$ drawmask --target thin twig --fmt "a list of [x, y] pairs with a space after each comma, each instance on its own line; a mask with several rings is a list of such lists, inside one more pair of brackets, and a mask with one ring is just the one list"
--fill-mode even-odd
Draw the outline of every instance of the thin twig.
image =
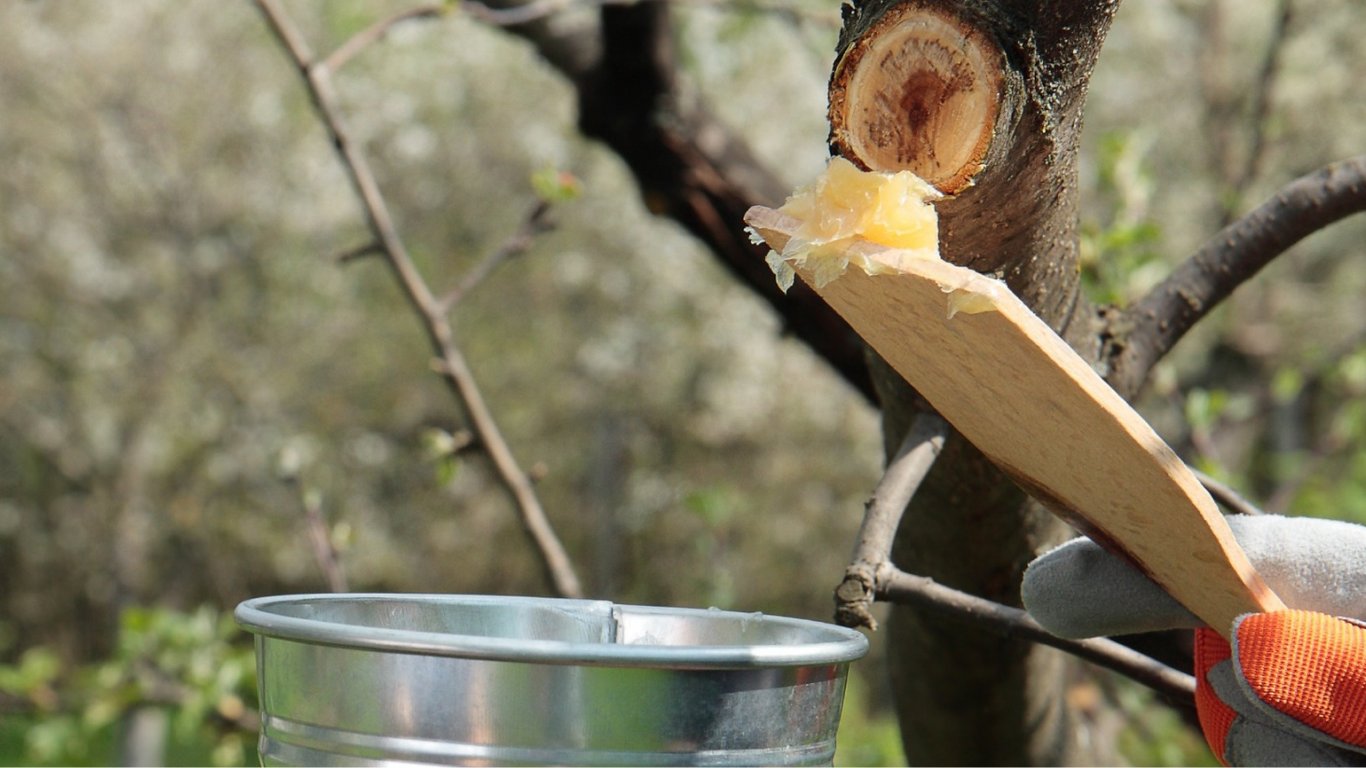
[[822, 26], [838, 27], [841, 21], [838, 13], [810, 10], [786, 3], [767, 0], [533, 0], [522, 4], [500, 7], [473, 0], [466, 0], [458, 6], [476, 20], [495, 26], [516, 26], [540, 20], [573, 7], [597, 7], [635, 5], [644, 2], [664, 2], [710, 8], [725, 12], [758, 12], [784, 16], [793, 21], [814, 23]]
[[383, 247], [374, 241], [349, 249], [335, 256], [334, 261], [339, 264], [346, 264], [370, 256], [379, 255], [383, 255]]
[[[1241, 198], [1264, 164], [1267, 144], [1266, 137], [1271, 110], [1273, 89], [1280, 69], [1281, 57], [1288, 40], [1293, 11], [1291, 0], [1280, 0], [1275, 20], [1258, 72], [1257, 84], [1250, 97], [1251, 103], [1249, 121], [1251, 134], [1250, 144], [1243, 162], [1231, 184], [1231, 190], [1237, 198]], [[1232, 220], [1235, 208], [1231, 205], [1225, 208], [1225, 224]]]
[[567, 553], [555, 533], [529, 479], [515, 459], [477, 385], [462, 352], [454, 342], [452, 329], [438, 302], [412, 260], [398, 232], [374, 176], [360, 147], [353, 142], [339, 114], [328, 68], [314, 63], [308, 46], [277, 0], [254, 1], [301, 73], [315, 110], [326, 128], [363, 207], [367, 223], [406, 298], [417, 313], [440, 363], [439, 369], [464, 412], [465, 417], [491, 461], [502, 484], [513, 499], [524, 526], [539, 551], [554, 591], [565, 597], [582, 597], [582, 587]]
[[1214, 500], [1231, 511], [1237, 514], [1254, 516], [1264, 514], [1262, 510], [1257, 507], [1231, 487], [1209, 475], [1191, 466], [1191, 471], [1211, 495]]
[[[533, 0], [522, 4], [500, 7], [473, 0], [466, 0], [460, 4], [435, 2], [421, 4], [381, 19], [349, 38], [323, 60], [322, 65], [335, 74], [366, 48], [380, 41], [396, 26], [405, 22], [440, 18], [455, 10], [462, 11], [470, 17], [483, 23], [502, 27], [522, 25], [543, 19], [574, 6], [593, 7], [615, 5], [630, 5], [647, 0]], [[785, 16], [794, 21], [805, 21], [835, 27], [840, 24], [838, 13], [825, 13], [765, 0], [666, 0], [676, 3], [710, 7], [725, 11], [755, 11]]]
[[876, 589], [876, 580], [879, 569], [890, 562], [893, 541], [906, 507], [941, 451], [950, 428], [938, 414], [924, 411], [917, 415], [895, 457], [891, 460], [867, 504], [855, 549], [843, 581], [836, 590], [836, 621], [844, 626], [876, 629], [877, 623], [870, 611]]
[[528, 250], [537, 236], [549, 230], [551, 225], [548, 219], [550, 204], [545, 201], [540, 201], [527, 216], [517, 231], [490, 253], [465, 276], [458, 285], [439, 299], [439, 310], [444, 316], [498, 267], [506, 261]]
[[944, 586], [927, 577], [916, 576], [889, 567], [888, 572], [879, 575], [879, 597], [890, 602], [916, 605], [962, 617], [1012, 636], [1057, 648], [1104, 667], [1121, 673], [1175, 700], [1188, 702], [1194, 694], [1195, 682], [1192, 676], [1171, 668], [1141, 653], [1108, 639], [1069, 640], [1052, 635], [1023, 610], [1001, 604]]
[[315, 558], [326, 578], [331, 592], [342, 593], [349, 591], [346, 576], [340, 561], [340, 556], [335, 546], [322, 510], [320, 494], [304, 489], [300, 486], [301, 502]]
[[1140, 300], [1119, 315], [1112, 325], [1118, 342], [1111, 369], [1110, 383], [1121, 392], [1135, 392], [1150, 370], [1198, 321], [1268, 263], [1305, 237], [1345, 217], [1366, 210], [1366, 154], [1327, 165], [1286, 185], [1270, 200], [1226, 227]]
[[444, 3], [426, 3], [399, 12], [378, 21], [354, 35], [327, 56], [321, 65], [334, 73], [340, 70], [343, 66], [367, 47], [382, 39], [395, 26], [406, 21], [434, 18], [444, 15], [452, 7]]

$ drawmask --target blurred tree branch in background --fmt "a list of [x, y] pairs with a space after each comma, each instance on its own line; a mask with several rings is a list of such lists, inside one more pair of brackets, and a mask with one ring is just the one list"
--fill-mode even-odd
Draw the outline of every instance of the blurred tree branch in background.
[[[434, 295], [414, 263], [395, 226], [386, 203], [362, 150], [351, 139], [339, 115], [327, 60], [315, 61], [305, 40], [276, 0], [255, 1], [306, 82], [312, 102], [328, 131], [360, 199], [377, 248], [392, 269], [404, 294], [420, 317], [438, 360], [434, 367], [447, 379], [479, 444], [497, 470], [498, 476], [515, 502], [527, 532], [542, 557], [550, 584], [561, 597], [583, 597], [584, 591], [571, 560], [547, 518], [530, 478], [517, 462], [489, 408], [462, 351], [455, 343], [448, 315], [453, 301], [445, 301]], [[361, 45], [379, 39], [380, 33], [361, 38]]]
[[1227, 17], [1231, 10], [1227, 0], [1215, 0], [1204, 5], [1201, 18], [1205, 45], [1201, 46], [1201, 63], [1198, 80], [1204, 105], [1203, 123], [1214, 151], [1210, 153], [1210, 172], [1221, 186], [1215, 203], [1219, 211], [1219, 227], [1229, 224], [1242, 206], [1249, 186], [1265, 168], [1274, 89], [1280, 72], [1283, 53], [1290, 36], [1294, 12], [1293, 0], [1275, 0], [1272, 25], [1256, 66], [1251, 68], [1253, 76], [1250, 86], [1236, 82], [1241, 72], [1231, 72], [1229, 65], [1232, 40]]
[[[578, 94], [578, 122], [585, 136], [604, 142], [623, 158], [638, 182], [642, 196], [652, 211], [673, 218], [703, 242], [740, 281], [775, 309], [789, 332], [809, 346], [867, 398], [874, 398], [861, 341], [816, 294], [800, 284], [786, 294], [779, 290], [763, 258], [765, 251], [752, 243], [737, 224], [751, 205], [780, 203], [789, 190], [753, 154], [742, 138], [712, 115], [703, 104], [680, 93], [670, 2], [647, 2], [602, 7], [597, 20], [583, 16], [594, 4], [560, 3], [559, 14], [510, 25], [507, 30], [531, 41], [542, 55], [568, 78]], [[515, 0], [495, 0], [490, 7], [521, 8]]]

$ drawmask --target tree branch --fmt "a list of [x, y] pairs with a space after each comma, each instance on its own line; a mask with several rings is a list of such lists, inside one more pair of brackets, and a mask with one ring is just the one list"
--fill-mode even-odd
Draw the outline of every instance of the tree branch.
[[1207, 155], [1209, 170], [1219, 190], [1214, 204], [1217, 226], [1221, 228], [1234, 220], [1250, 184], [1259, 172], [1265, 160], [1267, 122], [1282, 53], [1287, 41], [1292, 12], [1290, 0], [1278, 0], [1269, 36], [1256, 69], [1255, 79], [1246, 84], [1235, 83], [1230, 75], [1230, 66], [1234, 59], [1227, 22], [1230, 3], [1213, 0], [1205, 4], [1199, 33], [1203, 42], [1197, 57], [1202, 106], [1201, 120], [1209, 148]]
[[[939, 584], [930, 578], [906, 573], [891, 563], [891, 547], [905, 509], [942, 449], [950, 427], [938, 414], [923, 412], [917, 416], [868, 503], [855, 551], [844, 581], [836, 592], [837, 621], [845, 626], [877, 628], [869, 609], [874, 599], [925, 606], [1001, 631], [1006, 635], [1054, 647], [1123, 674], [1175, 700], [1188, 701], [1195, 691], [1193, 678], [1114, 641], [1102, 639], [1076, 641], [1053, 636], [1024, 611]], [[1242, 499], [1210, 478], [1202, 478], [1233, 499]]]
[[867, 505], [854, 552], [843, 581], [836, 590], [836, 621], [844, 626], [877, 629], [877, 623], [869, 610], [875, 596], [879, 569], [889, 565], [895, 536], [906, 507], [941, 451], [950, 428], [940, 415], [923, 411], [915, 419], [898, 452], [889, 463]]
[[1263, 512], [1234, 489], [1211, 476], [1191, 466], [1191, 471], [1210, 494], [1214, 500], [1235, 514], [1254, 516], [1264, 514]]
[[555, 592], [566, 597], [582, 597], [582, 587], [565, 549], [552, 528], [530, 480], [515, 459], [491, 413], [460, 349], [454, 342], [451, 326], [436, 298], [414, 264], [396, 228], [384, 198], [361, 148], [351, 140], [338, 110], [328, 67], [313, 61], [312, 54], [298, 30], [276, 0], [255, 0], [257, 6], [300, 72], [316, 112], [326, 128], [362, 204], [367, 224], [410, 305], [418, 314], [438, 359], [437, 368], [444, 376], [471, 427], [492, 462], [500, 481], [513, 499], [525, 528], [536, 546]]
[[[1272, 94], [1288, 39], [1293, 13], [1292, 0], [1280, 0], [1271, 35], [1258, 70], [1257, 84], [1251, 96], [1251, 111], [1249, 128], [1252, 134], [1244, 162], [1232, 182], [1232, 190], [1241, 197], [1264, 164], [1266, 152], [1266, 136], [1272, 102]], [[1227, 209], [1229, 216], [1233, 214], [1233, 209]]]
[[346, 264], [363, 259], [369, 256], [382, 255], [383, 249], [378, 243], [372, 242], [353, 247], [335, 256], [334, 261], [338, 264]]
[[550, 209], [550, 203], [541, 200], [527, 216], [518, 230], [497, 248], [488, 254], [462, 279], [458, 285], [442, 296], [439, 302], [439, 311], [445, 315], [499, 266], [507, 260], [523, 253], [530, 248], [536, 236], [549, 230], [552, 226], [547, 217]]
[[1050, 634], [1023, 610], [1004, 605], [944, 586], [927, 577], [916, 576], [889, 567], [888, 572], [879, 575], [879, 597], [895, 603], [912, 604], [969, 620], [1001, 632], [1011, 637], [1024, 639], [1056, 648], [1123, 674], [1177, 701], [1188, 701], [1194, 696], [1195, 682], [1193, 677], [1164, 665], [1151, 658], [1109, 639], [1067, 640]]
[[1261, 206], [1223, 229], [1155, 288], [1111, 322], [1111, 373], [1107, 379], [1122, 394], [1132, 395], [1140, 387], [1151, 369], [1194, 325], [1237, 288], [1274, 259], [1303, 238], [1347, 216], [1366, 210], [1366, 155], [1330, 164], [1292, 182]]
[[349, 591], [346, 575], [341, 563], [338, 551], [332, 542], [332, 538], [323, 513], [320, 494], [313, 490], [305, 488], [296, 476], [293, 484], [297, 485], [308, 531], [315, 558], [326, 578], [331, 592], [342, 593]]
[[434, 18], [444, 15], [452, 6], [447, 4], [434, 2], [420, 5], [399, 12], [376, 22], [350, 38], [325, 58], [321, 65], [334, 74], [348, 62], [367, 47], [382, 39], [396, 25], [406, 21]]

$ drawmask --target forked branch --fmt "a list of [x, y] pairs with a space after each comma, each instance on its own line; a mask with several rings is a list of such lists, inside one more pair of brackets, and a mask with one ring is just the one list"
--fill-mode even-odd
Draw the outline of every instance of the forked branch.
[[330, 54], [326, 58], [322, 65], [329, 71], [335, 73], [364, 49], [381, 39], [396, 25], [408, 21], [437, 18], [454, 6], [444, 3], [426, 3], [399, 12], [378, 21], [354, 35]]
[[498, 478], [513, 499], [524, 526], [536, 546], [553, 587], [558, 594], [568, 597], [582, 597], [582, 588], [569, 557], [550, 524], [527, 473], [521, 469], [484, 400], [461, 350], [455, 343], [443, 302], [436, 298], [409, 255], [361, 148], [352, 140], [338, 109], [328, 65], [316, 61], [301, 34], [276, 0], [256, 0], [256, 4], [300, 72], [316, 112], [328, 132], [360, 201], [377, 250], [391, 268], [407, 300], [419, 315], [437, 358], [435, 366], [455, 395], [467, 421], [494, 466]]
[[[916, 605], [949, 614], [1010, 636], [1051, 646], [1127, 676], [1174, 700], [1188, 701], [1194, 694], [1194, 678], [1109, 639], [1070, 640], [1053, 636], [1024, 611], [939, 584], [932, 579], [904, 572], [891, 563], [892, 544], [906, 507], [937, 458], [951, 429], [939, 415], [923, 411], [916, 419], [869, 500], [852, 560], [836, 593], [836, 621], [846, 626], [877, 629], [870, 608], [875, 600]], [[1234, 511], [1255, 514], [1255, 508], [1213, 479], [1200, 475], [1201, 482]]]
[[1301, 239], [1345, 217], [1366, 210], [1366, 154], [1326, 166], [1285, 186], [1272, 198], [1242, 218], [1227, 226], [1139, 301], [1119, 315], [1112, 328], [1115, 344], [1109, 381], [1120, 393], [1135, 393], [1154, 365], [1199, 321], [1242, 284]]
[[922, 412], [917, 416], [897, 453], [890, 462], [867, 504], [851, 564], [846, 570], [845, 578], [836, 591], [836, 621], [845, 626], [876, 629], [877, 624], [869, 609], [875, 597], [879, 569], [890, 562], [893, 541], [907, 505], [937, 458], [950, 429], [942, 417], [930, 412]]
[[940, 584], [930, 578], [904, 572], [890, 562], [890, 544], [901, 516], [893, 505], [898, 497], [902, 509], [936, 456], [947, 428], [939, 417], [927, 413], [918, 420], [878, 488], [879, 494], [870, 502], [855, 559], [837, 593], [837, 620], [844, 625], [876, 628], [869, 609], [874, 600], [918, 606], [943, 613], [1012, 637], [1048, 645], [1129, 677], [1176, 701], [1189, 701], [1194, 693], [1194, 678], [1110, 639], [1071, 640], [1054, 636], [1037, 623], [1027, 612]]
[[536, 204], [517, 231], [483, 259], [453, 288], [440, 298], [439, 303], [440, 312], [444, 315], [448, 313], [467, 295], [506, 261], [523, 253], [530, 248], [536, 236], [550, 230], [552, 226], [548, 218], [551, 204], [543, 200]]

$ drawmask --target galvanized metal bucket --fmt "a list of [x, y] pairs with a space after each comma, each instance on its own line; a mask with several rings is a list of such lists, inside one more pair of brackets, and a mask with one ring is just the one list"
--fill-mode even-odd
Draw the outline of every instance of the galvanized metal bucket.
[[867, 638], [852, 630], [811, 621], [726, 611], [633, 606], [597, 601], [485, 596], [348, 594], [268, 597], [245, 601], [235, 611], [238, 622], [255, 635], [262, 710], [261, 761], [277, 765], [488, 764], [628, 765], [808, 765], [831, 763], [849, 663], [867, 653]]

